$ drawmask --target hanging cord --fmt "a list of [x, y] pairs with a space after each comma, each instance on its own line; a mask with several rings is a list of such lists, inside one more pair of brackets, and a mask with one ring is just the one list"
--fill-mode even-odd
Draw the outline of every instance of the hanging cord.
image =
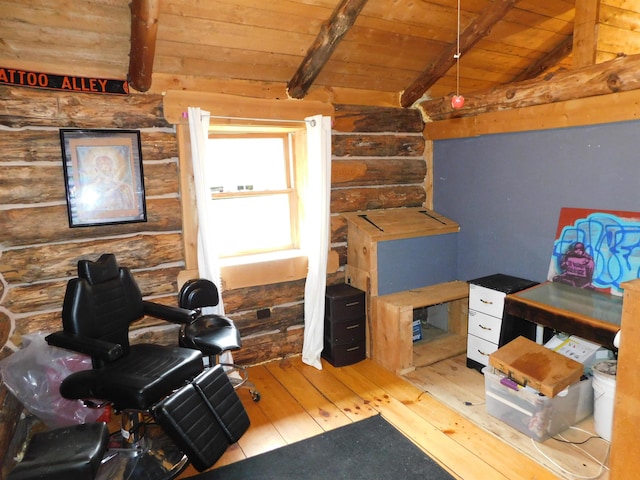
[[460, 0], [457, 0], [457, 34], [456, 53], [454, 53], [454, 57], [456, 64], [456, 91], [455, 95], [451, 99], [451, 107], [454, 109], [458, 109], [463, 108], [465, 102], [464, 98], [460, 93], [460, 59], [461, 55], [460, 46], [461, 15]]
[[456, 52], [454, 56], [456, 60], [456, 95], [459, 95], [459, 62], [461, 54], [460, 49], [460, 35], [461, 15], [460, 11], [461, 7], [460, 4], [460, 0], [458, 0], [457, 5], [457, 43]]

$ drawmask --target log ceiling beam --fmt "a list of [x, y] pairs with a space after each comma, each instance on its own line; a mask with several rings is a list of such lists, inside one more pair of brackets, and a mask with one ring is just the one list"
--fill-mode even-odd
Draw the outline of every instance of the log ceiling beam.
[[535, 78], [552, 68], [572, 53], [573, 43], [573, 35], [570, 35], [562, 42], [546, 55], [541, 58], [537, 61], [533, 63], [518, 75], [512, 79], [512, 82], [519, 82]]
[[127, 78], [131, 87], [140, 92], [146, 92], [151, 86], [157, 34], [160, 0], [132, 0], [130, 5], [131, 11], [131, 40], [129, 60], [129, 69]]
[[311, 46], [302, 62], [293, 76], [287, 84], [287, 92], [290, 98], [300, 99], [304, 98], [313, 83], [322, 70], [343, 37], [353, 25], [361, 10], [368, 0], [342, 0], [333, 12], [329, 20], [322, 25], [320, 32]]
[[414, 82], [402, 93], [400, 101], [401, 105], [406, 108], [412, 105], [421, 98], [424, 93], [443, 76], [454, 64], [456, 54], [464, 55], [480, 40], [489, 34], [492, 27], [506, 15], [515, 5], [520, 0], [496, 0], [460, 34], [459, 44], [459, 52], [457, 40], [444, 50], [438, 58], [424, 70]]
[[450, 96], [418, 103], [424, 115], [433, 121], [477, 115], [483, 113], [547, 104], [640, 89], [640, 54], [613, 59], [606, 62], [568, 71], [558, 72], [539, 78], [493, 88], [489, 91], [477, 93], [469, 96], [465, 95], [465, 103], [463, 109], [453, 110]]

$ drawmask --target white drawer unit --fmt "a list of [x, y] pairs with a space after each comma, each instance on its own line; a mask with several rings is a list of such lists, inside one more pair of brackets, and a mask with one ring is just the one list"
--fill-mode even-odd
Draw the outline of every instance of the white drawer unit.
[[472, 310], [470, 306], [469, 312], [468, 325], [468, 334], [480, 338], [497, 345], [499, 341], [501, 324], [501, 317], [494, 317], [480, 311]]
[[471, 309], [495, 317], [501, 317], [503, 310], [505, 293], [500, 291], [495, 290], [472, 283], [470, 284], [469, 301], [469, 309]]
[[506, 295], [537, 285], [538, 282], [502, 274], [495, 274], [469, 281], [469, 305], [467, 355], [467, 367], [480, 370], [488, 364], [490, 354], [496, 351], [499, 347], [520, 335], [531, 337], [531, 330], [527, 328], [523, 330], [519, 326], [511, 325], [512, 328], [505, 328], [505, 320], [503, 320], [504, 300]]
[[469, 334], [467, 345], [467, 366], [471, 368], [475, 368], [475, 364], [470, 365], [470, 360], [484, 366], [489, 364], [489, 355], [496, 351], [498, 348], [498, 344]]

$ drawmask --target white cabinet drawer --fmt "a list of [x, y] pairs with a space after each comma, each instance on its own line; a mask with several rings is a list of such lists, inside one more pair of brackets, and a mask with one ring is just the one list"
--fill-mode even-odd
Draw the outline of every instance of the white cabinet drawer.
[[501, 319], [502, 317], [504, 301], [506, 294], [502, 292], [477, 285], [471, 284], [469, 294], [469, 309], [481, 312]]
[[479, 312], [473, 310], [469, 310], [468, 325], [468, 332], [470, 335], [474, 335], [493, 343], [498, 344], [499, 342], [502, 319]]
[[488, 365], [489, 359], [489, 355], [498, 349], [498, 345], [480, 338], [473, 335], [468, 335], [467, 352], [467, 358], [471, 359], [483, 365]]

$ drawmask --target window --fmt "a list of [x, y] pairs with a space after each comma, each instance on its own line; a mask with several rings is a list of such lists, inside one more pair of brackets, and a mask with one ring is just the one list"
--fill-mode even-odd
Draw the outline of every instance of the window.
[[[324, 153], [318, 164], [324, 165], [327, 152], [319, 146], [326, 141], [318, 142], [315, 135], [308, 138], [309, 132], [316, 133], [303, 119], [320, 114], [327, 116], [335, 114], [332, 104], [312, 100], [296, 102], [211, 93], [204, 95], [169, 90], [164, 98], [165, 113], [176, 125], [176, 135], [179, 149], [180, 199], [182, 214], [182, 236], [185, 255], [185, 270], [181, 273], [181, 279], [193, 278], [200, 275], [198, 263], [201, 259], [198, 250], [207, 248], [199, 242], [199, 223], [207, 221], [199, 219], [198, 197], [212, 198], [210, 188], [218, 186], [214, 181], [203, 188], [202, 181], [206, 182], [205, 159], [195, 158], [204, 149], [196, 141], [206, 124], [210, 138], [236, 138], [256, 136], [274, 136], [285, 134], [291, 185], [297, 198], [289, 213], [292, 230], [293, 249], [222, 258], [219, 263], [223, 291], [302, 280], [309, 272], [307, 253], [302, 247], [304, 223], [298, 219], [310, 218], [306, 214], [312, 206], [306, 199], [322, 198], [308, 185], [317, 186], [308, 181], [309, 171], [307, 147], [313, 148], [312, 154]], [[249, 220], [235, 218], [224, 222], [212, 216], [209, 226], [218, 233], [209, 241], [209, 229], [202, 229], [208, 241], [217, 247], [211, 253], [217, 254], [218, 238], [239, 238], [234, 232], [241, 222], [248, 224]], [[202, 107], [200, 118], [184, 119], [184, 107], [188, 104]], [[331, 250], [328, 262], [328, 272], [334, 273], [340, 267], [338, 252]], [[258, 237], [257, 228], [252, 228], [249, 236]], [[204, 205], [211, 211], [214, 199]], [[273, 223], [269, 222], [267, 230], [274, 230]], [[235, 186], [253, 184], [242, 181]], [[195, 133], [192, 138], [190, 126]]]
[[206, 181], [212, 198], [212, 214], [218, 224], [228, 226], [219, 238], [218, 253], [222, 259], [263, 253], [287, 251], [299, 247], [298, 236], [298, 196], [295, 179], [295, 154], [293, 146], [293, 132], [262, 131], [258, 133], [245, 130], [241, 132], [224, 132], [210, 131], [208, 143], [208, 158], [206, 164]]

